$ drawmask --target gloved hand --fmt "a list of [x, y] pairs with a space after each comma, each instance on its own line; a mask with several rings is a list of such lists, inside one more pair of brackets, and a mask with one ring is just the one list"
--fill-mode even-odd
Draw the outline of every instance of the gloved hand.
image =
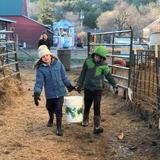
[[81, 93], [82, 88], [80, 86], [76, 86], [75, 89], [78, 93]]
[[114, 86], [116, 87], [113, 87], [114, 94], [118, 95], [118, 86]]
[[34, 101], [36, 106], [38, 106], [39, 105], [40, 95], [39, 93], [34, 93]]
[[68, 90], [68, 92], [70, 92], [74, 90], [76, 88], [70, 84], [67, 88]]

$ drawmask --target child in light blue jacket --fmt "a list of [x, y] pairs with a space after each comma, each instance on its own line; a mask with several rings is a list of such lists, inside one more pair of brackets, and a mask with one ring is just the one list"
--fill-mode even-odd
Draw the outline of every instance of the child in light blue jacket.
[[39, 59], [40, 58], [38, 62], [35, 64], [36, 72], [36, 81], [34, 87], [34, 97], [35, 105], [39, 106], [40, 95], [42, 91], [43, 86], [44, 87], [46, 100], [46, 107], [48, 111], [49, 116], [49, 120], [47, 125], [48, 127], [52, 127], [53, 126], [54, 112], [56, 115], [56, 122], [57, 128], [56, 133], [59, 137], [63, 135], [62, 128], [62, 109], [64, 98], [66, 94], [66, 87], [70, 93], [74, 88], [71, 84], [67, 77], [64, 66], [63, 65], [56, 57], [54, 57], [47, 47], [48, 46], [42, 45], [38, 48]]

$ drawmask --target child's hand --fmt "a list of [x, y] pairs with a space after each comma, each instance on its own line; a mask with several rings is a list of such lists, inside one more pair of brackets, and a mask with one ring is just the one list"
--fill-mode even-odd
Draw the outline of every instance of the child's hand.
[[81, 93], [82, 88], [80, 86], [76, 86], [75, 89], [78, 93]]
[[39, 104], [40, 96], [38, 93], [34, 93], [34, 101], [36, 106], [40, 105]]
[[74, 90], [76, 88], [70, 84], [67, 88], [68, 90], [68, 92], [70, 92]]
[[43, 39], [43, 35], [41, 35], [40, 38], [41, 41]]

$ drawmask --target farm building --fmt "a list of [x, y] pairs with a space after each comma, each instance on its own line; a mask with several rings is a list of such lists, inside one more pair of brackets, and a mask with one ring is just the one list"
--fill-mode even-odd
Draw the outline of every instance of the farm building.
[[54, 45], [60, 48], [63, 48], [74, 47], [74, 40], [75, 34], [74, 27], [74, 23], [71, 22], [65, 19], [61, 19], [60, 21], [53, 23], [53, 34], [54, 32], [53, 39]]
[[0, 15], [1, 17], [9, 19], [13, 21], [16, 21], [16, 23], [12, 23], [9, 25], [12, 30], [15, 30], [16, 34], [17, 33], [20, 45], [21, 44], [25, 43], [24, 42], [29, 46], [37, 46], [38, 40], [42, 32], [45, 31], [49, 32], [51, 35], [51, 32], [48, 27], [32, 19], [27, 16], [27, 1], [25, 0], [13, 0], [15, 1], [7, 0], [1, 0], [0, 3]]
[[143, 37], [145, 38], [149, 38], [149, 37], [151, 33], [160, 32], [160, 18], [156, 20], [147, 26], [143, 29]]
[[17, 22], [9, 19], [8, 19], [0, 17], [0, 31], [3, 30], [10, 30], [10, 25], [11, 23], [15, 23]]
[[[16, 23], [16, 21], [11, 20], [4, 18], [0, 17], [0, 42], [6, 40], [6, 35], [3, 33], [7, 30], [10, 30], [11, 29], [10, 26], [12, 23]], [[3, 46], [3, 44], [0, 44], [0, 53], [1, 53]]]

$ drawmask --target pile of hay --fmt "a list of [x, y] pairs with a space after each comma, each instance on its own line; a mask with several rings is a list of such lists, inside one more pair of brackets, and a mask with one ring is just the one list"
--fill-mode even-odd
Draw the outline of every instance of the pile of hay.
[[14, 102], [15, 98], [23, 93], [23, 90], [21, 85], [21, 81], [18, 80], [14, 78], [9, 78], [11, 79], [6, 79], [0, 82], [0, 109], [2, 109], [5, 105], [12, 104], [10, 103]]

